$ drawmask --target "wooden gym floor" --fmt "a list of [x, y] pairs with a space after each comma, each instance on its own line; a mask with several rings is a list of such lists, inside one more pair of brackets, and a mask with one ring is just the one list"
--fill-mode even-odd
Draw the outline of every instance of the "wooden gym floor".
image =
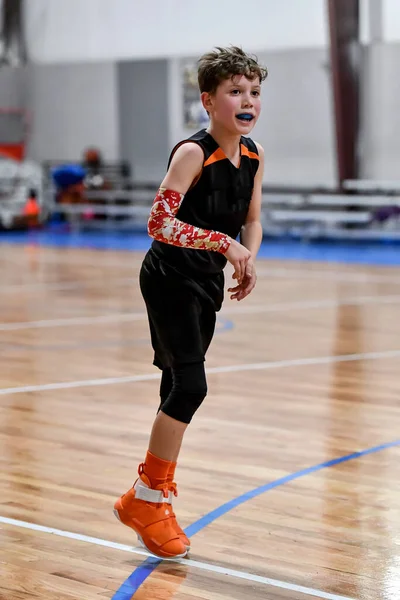
[[132, 532], [117, 522], [111, 510], [115, 499], [131, 485], [147, 445], [149, 431], [158, 403], [158, 374], [153, 365], [146, 318], [137, 283], [141, 253], [0, 245], [0, 350], [0, 599], [5, 600], [129, 600], [133, 598], [155, 600], [305, 600], [309, 598], [369, 600], [398, 600], [400, 596], [400, 317], [400, 268], [271, 260], [258, 261], [259, 281], [253, 295], [240, 304], [226, 300], [207, 362], [209, 395], [186, 434], [177, 477], [180, 492], [175, 509], [182, 524], [193, 536], [189, 560], [174, 562], [150, 560], [138, 546]]

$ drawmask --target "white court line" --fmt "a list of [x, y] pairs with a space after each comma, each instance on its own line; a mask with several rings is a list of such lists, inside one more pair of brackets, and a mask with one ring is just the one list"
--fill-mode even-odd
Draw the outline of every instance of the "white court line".
[[[163, 559], [168, 562], [172, 562], [196, 568], [205, 571], [229, 576], [286, 590], [291, 591], [325, 600], [354, 600], [348, 597], [341, 596], [324, 592], [310, 588], [288, 583], [282, 581], [259, 576], [246, 572], [239, 571], [218, 566], [189, 559], [177, 559], [173, 560]], [[105, 547], [147, 557], [153, 556], [143, 550], [126, 545], [88, 536], [83, 535], [21, 521], [0, 516], [0, 523], [44, 533], [47, 533], [61, 537]]]
[[[332, 308], [344, 306], [369, 305], [380, 304], [390, 304], [400, 302], [400, 295], [377, 295], [375, 296], [355, 296], [344, 298], [341, 300], [311, 300], [270, 304], [248, 305], [245, 304], [226, 307], [221, 311], [221, 318], [226, 315], [255, 314], [274, 312], [279, 312], [325, 308]], [[126, 313], [113, 313], [106, 315], [102, 315], [87, 317], [78, 317], [18, 322], [4, 323], [0, 323], [0, 331], [8, 331], [81, 325], [88, 325], [106, 323], [113, 323], [146, 320], [148, 315], [143, 310], [142, 312]]]
[[[302, 269], [279, 267], [265, 267], [259, 266], [258, 269], [256, 265], [257, 276], [271, 276], [286, 279], [291, 279], [295, 278], [302, 279], [308, 279], [340, 281], [352, 283], [385, 283], [389, 284], [400, 285], [400, 278], [392, 275], [365, 273], [359, 271], [351, 271], [329, 270], [328, 268], [324, 270], [314, 269]], [[362, 264], [357, 266], [362, 268]]]
[[142, 312], [130, 313], [120, 313], [105, 315], [101, 315], [89, 317], [75, 317], [67, 318], [20, 322], [0, 323], [0, 331], [7, 331], [31, 329], [61, 327], [66, 326], [99, 324], [104, 323], [127, 322], [143, 320], [147, 318], [145, 312], [141, 311]]
[[[63, 264], [94, 268], [98, 267], [102, 268], [106, 267], [115, 268], [136, 268], [141, 266], [144, 258], [136, 258], [132, 252], [128, 257], [124, 256], [119, 260], [112, 260], [110, 254], [113, 249], [95, 250], [88, 248], [64, 248], [57, 254], [57, 248], [42, 246], [36, 250], [48, 250], [47, 254], [37, 253], [35, 259], [39, 265], [46, 264]], [[15, 253], [16, 247], [12, 247], [13, 251], [7, 259], [7, 262], [11, 262], [21, 268], [25, 266], [29, 261], [29, 257], [25, 254], [21, 256]], [[83, 251], [87, 251], [98, 252], [98, 260], [91, 260], [81, 254], [75, 255]], [[68, 253], [73, 251], [73, 255]], [[2, 246], [0, 241], [0, 248]], [[143, 257], [145, 253], [143, 250]]]
[[105, 281], [104, 277], [97, 279], [82, 279], [81, 281], [59, 282], [52, 283], [48, 282], [23, 283], [19, 284], [2, 285], [0, 288], [0, 294], [11, 293], [19, 293], [23, 291], [31, 292], [64, 291], [79, 289], [91, 289], [98, 287], [110, 289], [113, 286], [118, 286], [127, 283], [137, 282], [137, 277], [124, 277], [112, 279], [107, 278]]
[[[333, 355], [322, 357], [315, 357], [255, 363], [249, 363], [216, 367], [206, 369], [207, 374], [233, 373], [256, 370], [265, 370], [303, 366], [331, 364], [365, 360], [376, 360], [400, 357], [400, 349], [387, 351], [352, 354], [339, 355], [335, 356]], [[131, 376], [115, 377], [43, 384], [4, 388], [0, 388], [0, 395], [9, 395], [23, 393], [66, 389], [140, 382], [155, 380], [159, 380], [161, 374], [155, 373]]]
[[384, 295], [356, 296], [346, 297], [340, 300], [310, 300], [290, 302], [284, 302], [272, 304], [250, 305], [241, 304], [221, 310], [221, 316], [228, 314], [246, 314], [255, 313], [282, 312], [296, 310], [301, 310], [325, 308], [332, 308], [344, 306], [366, 305], [373, 304], [389, 304], [399, 302], [400, 295]]

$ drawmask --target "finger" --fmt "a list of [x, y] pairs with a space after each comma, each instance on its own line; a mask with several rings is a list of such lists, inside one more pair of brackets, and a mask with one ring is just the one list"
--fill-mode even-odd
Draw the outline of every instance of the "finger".
[[256, 285], [253, 285], [249, 286], [245, 289], [242, 291], [243, 295], [243, 298], [247, 297], [253, 290], [255, 286]]
[[241, 270], [240, 263], [239, 261], [235, 266], [235, 272], [233, 278], [235, 279], [240, 283], [241, 274]]
[[245, 273], [246, 265], [245, 259], [243, 259], [240, 264], [241, 270], [240, 284], [241, 283], [242, 283]]
[[237, 276], [236, 278], [239, 284], [241, 283], [242, 277], [242, 264], [240, 260], [239, 260], [236, 266], [236, 270]]
[[238, 262], [233, 264], [234, 270], [234, 272], [232, 276], [232, 279], [234, 279], [238, 280], [239, 278], [239, 273], [240, 271]]
[[233, 292], [233, 294], [235, 298], [243, 296], [244, 288], [242, 284], [237, 290]]
[[242, 290], [248, 293], [254, 288], [255, 284], [255, 280], [251, 278], [246, 284]]
[[255, 286], [256, 279], [257, 278], [253, 277], [248, 280], [247, 277], [246, 278], [235, 295], [238, 296], [239, 300], [243, 299], [248, 295], [249, 295], [254, 288]]
[[248, 295], [254, 288], [256, 283], [256, 278], [254, 277], [255, 278], [251, 278], [247, 285], [245, 286], [243, 291]]
[[248, 294], [246, 294], [242, 291], [238, 293], [235, 297], [236, 300], [239, 301], [243, 300], [246, 296]]
[[248, 277], [251, 277], [253, 273], [253, 265], [251, 261], [249, 259], [246, 264], [245, 272]]
[[242, 283], [234, 287], [228, 289], [228, 292], [236, 296], [237, 295], [243, 292], [244, 287], [244, 283], [242, 281]]

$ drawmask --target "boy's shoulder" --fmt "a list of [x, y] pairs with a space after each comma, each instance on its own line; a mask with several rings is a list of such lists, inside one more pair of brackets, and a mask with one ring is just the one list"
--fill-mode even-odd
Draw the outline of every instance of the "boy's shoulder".
[[198, 143], [188, 140], [183, 140], [175, 146], [170, 156], [168, 163], [168, 168], [172, 168], [180, 170], [199, 171], [204, 161], [204, 153], [202, 148]]
[[174, 146], [170, 154], [169, 165], [174, 157], [174, 163], [177, 159], [187, 161], [185, 160], [203, 161], [207, 152], [207, 147], [212, 139], [207, 133], [205, 129], [203, 129], [189, 137], [181, 140]]
[[171, 153], [171, 157], [181, 157], [179, 158], [186, 157], [193, 158], [197, 157], [204, 158], [204, 153], [202, 147], [197, 143], [193, 141], [189, 140], [183, 140], [176, 145], [173, 149]]

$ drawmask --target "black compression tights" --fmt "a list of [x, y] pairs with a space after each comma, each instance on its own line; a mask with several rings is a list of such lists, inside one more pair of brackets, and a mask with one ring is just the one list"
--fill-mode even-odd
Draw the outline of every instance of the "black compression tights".
[[159, 408], [162, 412], [175, 419], [181, 422], [190, 423], [193, 416], [203, 401], [207, 394], [207, 386], [204, 366], [204, 362], [193, 363], [178, 365], [173, 368], [167, 368], [163, 370], [160, 387], [160, 394], [161, 402]]

